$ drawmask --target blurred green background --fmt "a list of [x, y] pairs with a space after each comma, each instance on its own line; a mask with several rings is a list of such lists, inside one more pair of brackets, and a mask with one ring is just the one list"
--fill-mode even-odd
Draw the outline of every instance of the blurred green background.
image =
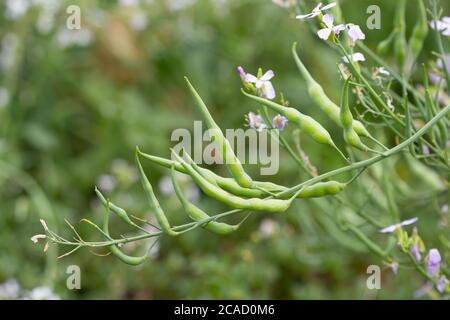
[[[90, 299], [234, 298], [238, 299], [411, 298], [423, 280], [411, 270], [405, 270], [395, 277], [388, 270], [383, 273], [383, 290], [366, 290], [366, 269], [369, 264], [382, 264], [378, 258], [363, 250], [353, 251], [337, 242], [326, 230], [338, 228], [323, 214], [317, 201], [302, 201], [286, 214], [274, 216], [261, 214], [251, 216], [239, 231], [229, 237], [220, 237], [200, 229], [177, 238], [162, 237], [148, 262], [138, 267], [130, 267], [110, 256], [100, 257], [86, 248], [57, 261], [41, 251], [43, 244], [33, 245], [30, 236], [43, 231], [38, 218], [43, 217], [52, 228], [69, 235], [64, 218], [75, 224], [85, 238], [100, 239], [93, 228], [76, 223], [84, 217], [100, 223], [103, 211], [93, 191], [96, 184], [116, 203], [139, 216], [148, 219], [152, 216], [138, 180], [133, 160], [135, 145], [152, 154], [169, 157], [170, 133], [176, 128], [193, 128], [193, 120], [200, 120], [182, 77], [188, 75], [207, 103], [213, 115], [222, 128], [244, 128], [244, 114], [255, 110], [254, 105], [240, 94], [240, 81], [235, 68], [240, 65], [255, 75], [258, 67], [275, 70], [273, 83], [278, 93], [282, 91], [291, 103], [323, 123], [341, 144], [340, 132], [310, 101], [290, 53], [291, 43], [298, 41], [301, 57], [332, 98], [338, 102], [340, 83], [335, 64], [341, 58], [311, 33], [306, 24], [294, 19], [292, 11], [280, 7], [267, 0], [227, 0], [55, 1], [1, 0], [0, 5], [0, 164], [0, 283], [15, 278], [24, 291], [48, 285], [61, 298]], [[361, 25], [367, 36], [366, 44], [372, 47], [390, 33], [395, 1], [341, 1], [344, 18]], [[145, 168], [171, 221], [180, 224], [188, 221], [176, 198], [166, 191], [168, 171], [144, 161]], [[315, 165], [323, 172], [342, 164], [332, 150], [306, 139], [301, 143]], [[279, 175], [268, 178], [289, 186], [302, 178], [294, 162], [283, 151]], [[82, 9], [82, 30], [73, 32], [66, 28], [66, 7], [77, 3]], [[366, 7], [377, 3], [382, 9], [382, 29], [369, 31], [365, 27]], [[66, 285], [66, 267], [74, 264], [81, 267], [81, 290], [67, 290]], [[217, 214], [225, 208], [192, 189], [201, 207]], [[115, 236], [131, 231], [114, 219], [112, 229]], [[414, 22], [415, 7], [409, 6], [408, 31]], [[138, 243], [134, 252], [143, 252], [149, 243]], [[258, 177], [258, 167], [249, 165], [248, 170], [254, 177]], [[97, 249], [94, 253], [105, 254], [107, 249]], [[225, 175], [225, 170], [217, 166], [216, 171]], [[311, 8], [315, 5], [311, 0], [306, 7]], [[59, 247], [60, 254], [69, 248]]]

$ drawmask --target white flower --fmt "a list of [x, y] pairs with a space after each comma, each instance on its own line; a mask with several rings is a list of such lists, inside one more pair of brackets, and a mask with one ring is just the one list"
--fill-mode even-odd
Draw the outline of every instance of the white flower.
[[[365, 58], [363, 54], [359, 52], [355, 52], [355, 53], [351, 55], [351, 59], [353, 63], [354, 62], [365, 61]], [[341, 58], [345, 63], [349, 63], [347, 56], [345, 56]]]
[[322, 8], [322, 3], [320, 3], [311, 11], [313, 12], [304, 15], [300, 15], [296, 16], [296, 19], [300, 19], [301, 20], [306, 18], [310, 19], [315, 17], [321, 14], [323, 10], [324, 11], [327, 10], [337, 5], [336, 4], [335, 2], [332, 3], [328, 4], [323, 7]]
[[98, 185], [99, 189], [105, 192], [109, 192], [113, 190], [117, 184], [114, 176], [107, 174], [103, 174], [105, 175], [101, 175], [97, 180], [96, 184]]
[[141, 31], [145, 29], [147, 27], [148, 23], [148, 19], [147, 15], [141, 12], [137, 12], [137, 13], [132, 14], [129, 20], [129, 24], [132, 29], [136, 31]]
[[262, 238], [269, 238], [274, 234], [275, 234], [278, 228], [278, 227], [277, 223], [274, 220], [267, 218], [261, 222], [259, 229], [259, 233]]
[[135, 6], [139, 4], [139, 0], [119, 0], [118, 3], [121, 6]]
[[6, 88], [2, 87], [0, 87], [0, 109], [8, 105], [10, 101], [10, 96], [9, 92]]
[[400, 228], [407, 225], [410, 225], [416, 222], [419, 219], [416, 217], [409, 219], [401, 222], [397, 224], [392, 225], [379, 230], [380, 233], [391, 233]]
[[286, 8], [294, 7], [296, 4], [296, 0], [272, 0], [273, 3], [281, 7]]
[[434, 20], [430, 22], [430, 27], [435, 30], [439, 31], [442, 35], [446, 36], [450, 36], [450, 17], [448, 16], [444, 17], [443, 16], [441, 20]]
[[331, 14], [327, 14], [323, 16], [322, 21], [326, 26], [326, 28], [320, 29], [317, 33], [320, 39], [326, 40], [330, 37], [331, 33], [335, 33], [333, 34], [338, 35], [343, 30], [345, 30], [345, 26], [342, 24], [335, 26], [333, 25], [334, 19], [334, 18]]
[[50, 288], [46, 287], [38, 287], [33, 289], [26, 295], [25, 299], [30, 300], [59, 300], [60, 298], [59, 296], [54, 293], [53, 292]]
[[347, 80], [349, 78], [350, 74], [349, 70], [347, 68], [343, 63], [339, 63], [338, 67], [339, 71], [339, 73], [344, 80]]
[[19, 298], [20, 290], [20, 286], [16, 279], [12, 278], [10, 279], [9, 279], [5, 282], [0, 284], [0, 300], [12, 299], [16, 299]]
[[267, 72], [263, 74], [260, 78], [258, 78], [251, 74], [247, 73], [245, 76], [245, 80], [246, 82], [255, 83], [255, 85], [258, 90], [259, 95], [263, 97], [268, 99], [272, 99], [276, 97], [275, 91], [271, 82], [269, 81], [274, 77], [274, 73], [272, 70], [268, 70]]
[[92, 41], [93, 39], [93, 34], [89, 29], [85, 28], [80, 29], [70, 30], [66, 28], [61, 28], [56, 36], [58, 44], [61, 48], [65, 48], [73, 46], [87, 47]]
[[45, 239], [46, 237], [46, 235], [42, 234], [39, 234], [35, 235], [31, 237], [31, 241], [34, 243], [39, 243], [37, 242], [41, 239]]
[[28, 0], [7, 0], [6, 3], [6, 11], [5, 13], [7, 18], [12, 19], [10, 20], [15, 20], [26, 14], [30, 6], [30, 1]]
[[365, 38], [365, 34], [364, 34], [359, 26], [354, 24], [347, 24], [348, 34], [349, 37], [351, 41], [351, 44], [353, 44], [358, 40], [364, 40]]

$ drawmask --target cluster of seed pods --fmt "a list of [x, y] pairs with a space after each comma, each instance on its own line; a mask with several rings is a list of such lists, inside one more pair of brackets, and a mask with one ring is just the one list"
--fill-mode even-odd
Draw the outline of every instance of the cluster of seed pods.
[[[178, 155], [172, 149], [172, 160], [148, 154], [136, 149], [136, 163], [142, 185], [162, 232], [167, 235], [177, 236], [186, 231], [177, 229], [171, 226], [167, 215], [162, 208], [155, 194], [152, 186], [140, 162], [141, 157], [170, 170], [175, 193], [188, 217], [195, 222], [209, 220], [200, 227], [220, 235], [225, 235], [236, 231], [246, 218], [236, 225], [216, 221], [200, 208], [189, 201], [184, 195], [175, 175], [176, 171], [189, 175], [204, 193], [211, 198], [225, 204], [234, 209], [250, 212], [282, 213], [290, 207], [295, 199], [319, 197], [336, 194], [344, 190], [347, 184], [335, 181], [325, 181], [305, 186], [289, 197], [285, 192], [288, 187], [270, 182], [258, 181], [252, 179], [245, 171], [229, 142], [211, 115], [205, 103], [186, 77], [187, 85], [194, 99], [195, 104], [208, 128], [212, 130], [214, 142], [220, 146], [218, 149], [231, 176], [230, 178], [220, 176], [212, 171], [197, 165], [183, 149], [183, 155]], [[348, 106], [348, 80], [344, 87], [341, 109], [335, 105], [325, 94], [322, 88], [317, 84], [297, 57], [297, 64], [307, 80], [311, 96], [334, 121], [344, 129], [344, 137], [348, 144], [363, 150], [367, 150], [358, 137], [370, 135], [361, 123], [353, 119]], [[246, 92], [242, 90], [243, 94], [252, 100], [286, 117], [290, 123], [297, 125], [301, 131], [318, 143], [328, 145], [336, 149], [340, 152], [326, 129], [314, 119], [291, 107], [287, 107], [264, 98]], [[103, 231], [109, 238], [108, 223], [109, 212], [111, 211], [127, 224], [145, 231], [131, 220], [125, 210], [105, 199], [103, 195], [96, 189], [98, 196], [107, 209], [104, 220]], [[145, 261], [147, 255], [137, 257], [129, 256], [122, 252], [118, 246], [111, 245], [111, 252], [121, 260], [129, 264], [136, 265]]]

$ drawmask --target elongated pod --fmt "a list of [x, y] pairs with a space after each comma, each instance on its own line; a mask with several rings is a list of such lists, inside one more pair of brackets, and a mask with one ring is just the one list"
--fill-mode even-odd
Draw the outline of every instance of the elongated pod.
[[198, 108], [201, 113], [203, 118], [211, 132], [212, 137], [221, 147], [221, 154], [226, 165], [228, 169], [231, 174], [242, 187], [248, 188], [252, 186], [253, 182], [251, 178], [244, 170], [241, 163], [234, 153], [233, 149], [228, 141], [223, 134], [220, 128], [216, 123], [209, 112], [206, 105], [200, 96], [192, 85], [189, 81], [187, 77], [185, 77], [186, 82], [195, 101]]
[[[294, 43], [292, 49], [293, 56], [297, 66], [299, 70], [306, 82], [308, 88], [308, 92], [312, 100], [338, 125], [342, 127], [341, 120], [340, 122], [339, 107], [335, 103], [328, 98], [323, 89], [314, 79], [306, 68], [301, 61], [296, 51], [296, 43]], [[366, 137], [370, 137], [370, 134], [361, 122], [357, 120], [353, 121], [353, 127], [355, 131], [358, 135]]]
[[329, 195], [333, 195], [337, 194], [343, 190], [347, 186], [345, 185], [347, 184], [336, 181], [328, 181], [324, 182], [319, 182], [315, 184], [305, 188], [304, 189], [303, 191], [299, 193], [298, 198], [306, 198], [321, 197]]
[[[173, 156], [182, 164], [189, 174], [203, 191], [210, 197], [226, 204], [234, 208], [259, 211], [264, 211], [272, 213], [278, 213], [286, 211], [291, 204], [293, 198], [288, 200], [270, 199], [249, 198], [249, 199], [242, 198], [229, 193], [222, 189], [210, 183], [205, 179], [195, 170], [172, 150]], [[184, 154], [191, 163], [192, 161], [187, 153]]]
[[428, 26], [427, 15], [424, 0], [417, 0], [419, 14], [418, 19], [414, 27], [409, 40], [409, 45], [411, 53], [413, 60], [416, 60], [420, 53], [423, 47], [428, 31]]
[[[265, 192], [257, 189], [247, 188], [240, 186], [234, 179], [230, 178], [223, 177], [219, 175], [208, 169], [199, 167], [201, 175], [210, 182], [213, 182], [222, 188], [234, 194], [245, 197], [262, 197], [266, 195]], [[145, 158], [150, 160], [154, 163], [170, 169], [173, 165], [176, 171], [187, 174], [186, 170], [184, 168], [180, 163], [167, 159], [155, 156], [139, 151], [140, 155], [141, 155]], [[270, 191], [282, 191], [286, 189], [285, 187], [270, 182], [254, 181], [255, 185]]]
[[171, 236], [175, 236], [179, 235], [179, 232], [173, 231], [168, 220], [157, 199], [155, 195], [152, 187], [146, 175], [139, 160], [138, 152], [136, 152], [136, 161], [139, 171], [140, 179], [143, 186], [144, 190], [151, 205], [155, 212], [155, 216], [163, 232]]
[[[131, 256], [124, 253], [116, 246], [118, 245], [110, 245], [109, 248], [112, 254], [122, 261], [123, 262], [127, 264], [135, 266], [144, 263], [147, 258], [147, 254], [146, 254], [142, 256]], [[106, 211], [104, 215], [103, 228], [103, 232], [107, 235], [109, 236], [109, 211], [110, 205], [107, 201], [106, 204]]]
[[[211, 217], [202, 210], [193, 204], [188, 201], [183, 194], [175, 176], [175, 170], [172, 166], [171, 171], [172, 183], [174, 187], [175, 192], [183, 207], [186, 212], [191, 219], [195, 221], [200, 221], [206, 219]], [[229, 234], [235, 231], [239, 228], [240, 224], [236, 225], [230, 225], [230, 224], [213, 221], [211, 221], [201, 227], [205, 229], [217, 234], [224, 235]]]
[[312, 138], [317, 142], [330, 145], [334, 147], [335, 145], [330, 135], [326, 129], [318, 122], [311, 117], [303, 114], [301, 112], [294, 108], [283, 106], [274, 102], [270, 100], [246, 93], [244, 90], [241, 90], [244, 95], [257, 102], [264, 105], [277, 112], [285, 116], [290, 122], [295, 123], [300, 127], [300, 129]]
[[349, 107], [349, 103], [348, 92], [349, 84], [351, 77], [348, 77], [344, 85], [341, 97], [340, 119], [343, 127], [344, 135], [344, 140], [350, 145], [359, 149], [363, 151], [367, 151], [369, 149], [364, 145], [355, 131], [353, 127], [353, 117]]
[[406, 32], [405, 15], [405, 10], [406, 0], [397, 0], [397, 6], [394, 19], [394, 27], [396, 30], [396, 37], [394, 41], [394, 51], [400, 70], [403, 71], [404, 66], [406, 58], [407, 50], [407, 46], [405, 32]]

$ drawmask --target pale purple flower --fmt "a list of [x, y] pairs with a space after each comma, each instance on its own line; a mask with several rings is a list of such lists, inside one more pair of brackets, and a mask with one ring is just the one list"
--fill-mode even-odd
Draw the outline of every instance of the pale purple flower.
[[[350, 56], [351, 60], [353, 62], [365, 61], [366, 60], [363, 54], [359, 52], [356, 52]], [[345, 63], [349, 63], [347, 56], [342, 57], [342, 59]]]
[[339, 63], [338, 67], [339, 71], [339, 73], [344, 80], [347, 80], [349, 78], [350, 74], [349, 70], [347, 68], [343, 63]]
[[446, 287], [449, 282], [449, 280], [445, 277], [447, 276], [441, 276], [438, 281], [436, 285], [437, 290], [441, 293], [443, 293], [444, 292]]
[[288, 122], [288, 119], [284, 116], [282, 116], [278, 114], [278, 115], [273, 118], [273, 127], [280, 130], [283, 130], [285, 126]]
[[262, 97], [266, 98], [267, 99], [272, 99], [276, 97], [275, 91], [271, 82], [269, 81], [274, 77], [274, 73], [272, 70], [268, 70], [267, 72], [263, 74], [260, 78], [258, 78], [251, 74], [247, 73], [245, 76], [245, 81], [247, 82], [254, 83], [255, 85], [258, 90], [258, 94]]
[[420, 262], [421, 261], [421, 257], [419, 245], [420, 239], [418, 236], [418, 234], [417, 227], [414, 227], [413, 232], [413, 237], [410, 239], [415, 241], [414, 242], [410, 250], [416, 261], [416, 262]]
[[397, 224], [391, 225], [382, 229], [379, 230], [380, 233], [391, 233], [400, 228], [407, 225], [410, 225], [416, 222], [419, 219], [416, 217], [409, 219], [401, 222]]
[[437, 70], [433, 70], [430, 74], [430, 80], [435, 84], [437, 84], [442, 81], [442, 83], [446, 83], [445, 78], [444, 80], [440, 72], [444, 72], [444, 60], [447, 67], [447, 71], [450, 72], [450, 54], [445, 54], [443, 58], [439, 58], [436, 60], [436, 64]]
[[241, 79], [245, 81], [245, 78], [246, 74], [244, 69], [242, 68], [244, 67], [238, 66], [237, 69], [238, 72], [240, 77], [241, 77]]
[[297, 15], [296, 18], [301, 20], [304, 19], [309, 19], [314, 18], [322, 13], [322, 11], [324, 11], [330, 9], [335, 6], [336, 6], [336, 3], [332, 2], [334, 3], [330, 3], [322, 7], [322, 3], [320, 3], [311, 11], [313, 12], [303, 15]]
[[338, 36], [341, 31], [345, 30], [345, 25], [341, 24], [336, 26], [335, 27], [333, 23], [334, 21], [334, 17], [330, 14], [325, 14], [322, 19], [322, 22], [325, 24], [326, 28], [320, 29], [317, 33], [320, 39], [327, 40], [333, 32], [336, 36], [337, 34]]
[[247, 119], [249, 127], [256, 130], [260, 131], [267, 128], [267, 126], [263, 121], [262, 117], [259, 115], [254, 114], [256, 113], [250, 112], [249, 113], [247, 116]]
[[439, 31], [442, 35], [446, 36], [450, 36], [450, 18], [449, 16], [445, 16], [440, 20], [432, 20], [430, 23], [430, 27], [435, 30]]
[[422, 145], [422, 150], [424, 155], [430, 155], [430, 150], [428, 146], [424, 145]]
[[354, 24], [347, 24], [346, 26], [348, 30], [348, 35], [350, 39], [352, 44], [353, 44], [358, 40], [364, 40], [365, 38], [365, 34], [364, 34], [359, 26]]
[[391, 263], [390, 266], [391, 269], [394, 274], [397, 275], [398, 271], [399, 264], [398, 263], [394, 261], [394, 262]]
[[428, 256], [427, 267], [427, 271], [429, 275], [434, 276], [438, 274], [440, 269], [441, 256], [438, 250], [434, 248], [430, 250]]

